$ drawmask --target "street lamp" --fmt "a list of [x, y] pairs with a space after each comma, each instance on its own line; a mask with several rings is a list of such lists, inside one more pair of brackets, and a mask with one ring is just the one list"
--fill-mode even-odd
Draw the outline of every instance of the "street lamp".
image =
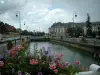
[[[74, 21], [77, 16], [77, 14], [75, 10], [73, 13], [73, 29], [75, 29]], [[74, 34], [75, 36], [75, 31]]]
[[1, 11], [0, 14], [1, 16]]
[[19, 20], [19, 24], [20, 30], [19, 35], [20, 33], [20, 42], [21, 40], [21, 22], [20, 11], [17, 11], [16, 14], [16, 16]]
[[[0, 26], [0, 30], [3, 25], [2, 23]], [[0, 14], [1, 16], [1, 11]]]
[[26, 21], [24, 21], [24, 25], [26, 25], [26, 31], [28, 28], [26, 24]]
[[74, 23], [75, 19], [77, 16], [77, 12], [75, 10], [73, 13], [73, 27], [75, 27]]

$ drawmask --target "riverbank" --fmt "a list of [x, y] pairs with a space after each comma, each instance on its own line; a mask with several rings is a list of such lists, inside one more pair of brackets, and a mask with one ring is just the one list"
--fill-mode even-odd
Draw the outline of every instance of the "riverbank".
[[34, 38], [29, 41], [34, 42], [45, 42], [43, 41], [47, 42], [45, 41], [50, 41], [50, 38]]
[[69, 41], [59, 40], [54, 39], [50, 39], [50, 41], [54, 43], [58, 43], [66, 46], [77, 48], [82, 50], [87, 51], [91, 53], [100, 52], [100, 49], [99, 51], [100, 47], [100, 46], [92, 45], [87, 44], [85, 43], [81, 43]]

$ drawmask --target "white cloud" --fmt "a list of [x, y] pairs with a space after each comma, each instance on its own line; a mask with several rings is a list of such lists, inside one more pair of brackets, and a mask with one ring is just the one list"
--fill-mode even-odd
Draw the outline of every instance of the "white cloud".
[[2, 0], [1, 3], [2, 4], [5, 2]]
[[[74, 0], [72, 3], [72, 0], [70, 2], [69, 0], [0, 0], [1, 4], [0, 5], [0, 12], [2, 12], [1, 17], [0, 15], [0, 20], [1, 20], [17, 27], [19, 27], [18, 17], [17, 19], [16, 16], [16, 11], [20, 11], [21, 15], [21, 24], [23, 29], [26, 29], [28, 26], [28, 30], [32, 30], [31, 31], [35, 30], [39, 31], [39, 30], [47, 32], [49, 27], [55, 22], [59, 22], [57, 21], [64, 22], [68, 22], [72, 21], [73, 13], [74, 9], [75, 10], [78, 12], [78, 16], [75, 20], [76, 22], [79, 21], [85, 21], [85, 19], [86, 17], [81, 16], [84, 14], [83, 11], [81, 8], [80, 10], [82, 10], [82, 12], [79, 12], [79, 9], [78, 11], [77, 8], [78, 5], [76, 5], [77, 4]], [[26, 26], [24, 26], [24, 21], [26, 21]], [[77, 1], [81, 2], [79, 0]], [[2, 1], [3, 1], [5, 2], [3, 3]], [[54, 5], [58, 4], [57, 5], [57, 6]], [[75, 8], [75, 5], [77, 6]]]

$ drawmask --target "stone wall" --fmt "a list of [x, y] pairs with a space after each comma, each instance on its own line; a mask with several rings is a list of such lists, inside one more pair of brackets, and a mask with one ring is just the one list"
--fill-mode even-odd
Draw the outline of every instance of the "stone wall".
[[7, 44], [0, 44], [0, 58], [4, 58], [8, 56]]

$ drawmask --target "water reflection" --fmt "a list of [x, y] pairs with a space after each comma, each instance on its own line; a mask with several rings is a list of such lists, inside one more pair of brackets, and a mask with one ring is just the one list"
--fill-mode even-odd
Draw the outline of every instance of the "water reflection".
[[52, 47], [50, 48], [54, 51], [52, 52], [59, 53], [64, 53], [64, 61], [70, 62], [72, 65], [75, 60], [79, 60], [83, 66], [88, 67], [90, 66], [88, 65], [91, 65], [93, 63], [99, 64], [98, 63], [93, 57], [91, 53], [83, 51], [83, 50], [76, 49], [67, 47], [61, 45], [55, 44], [48, 42], [32, 42], [29, 47], [31, 54], [34, 52], [34, 44], [38, 43], [36, 44], [38, 44], [38, 48], [36, 49], [40, 50], [43, 46], [44, 47], [47, 49], [48, 47]]

